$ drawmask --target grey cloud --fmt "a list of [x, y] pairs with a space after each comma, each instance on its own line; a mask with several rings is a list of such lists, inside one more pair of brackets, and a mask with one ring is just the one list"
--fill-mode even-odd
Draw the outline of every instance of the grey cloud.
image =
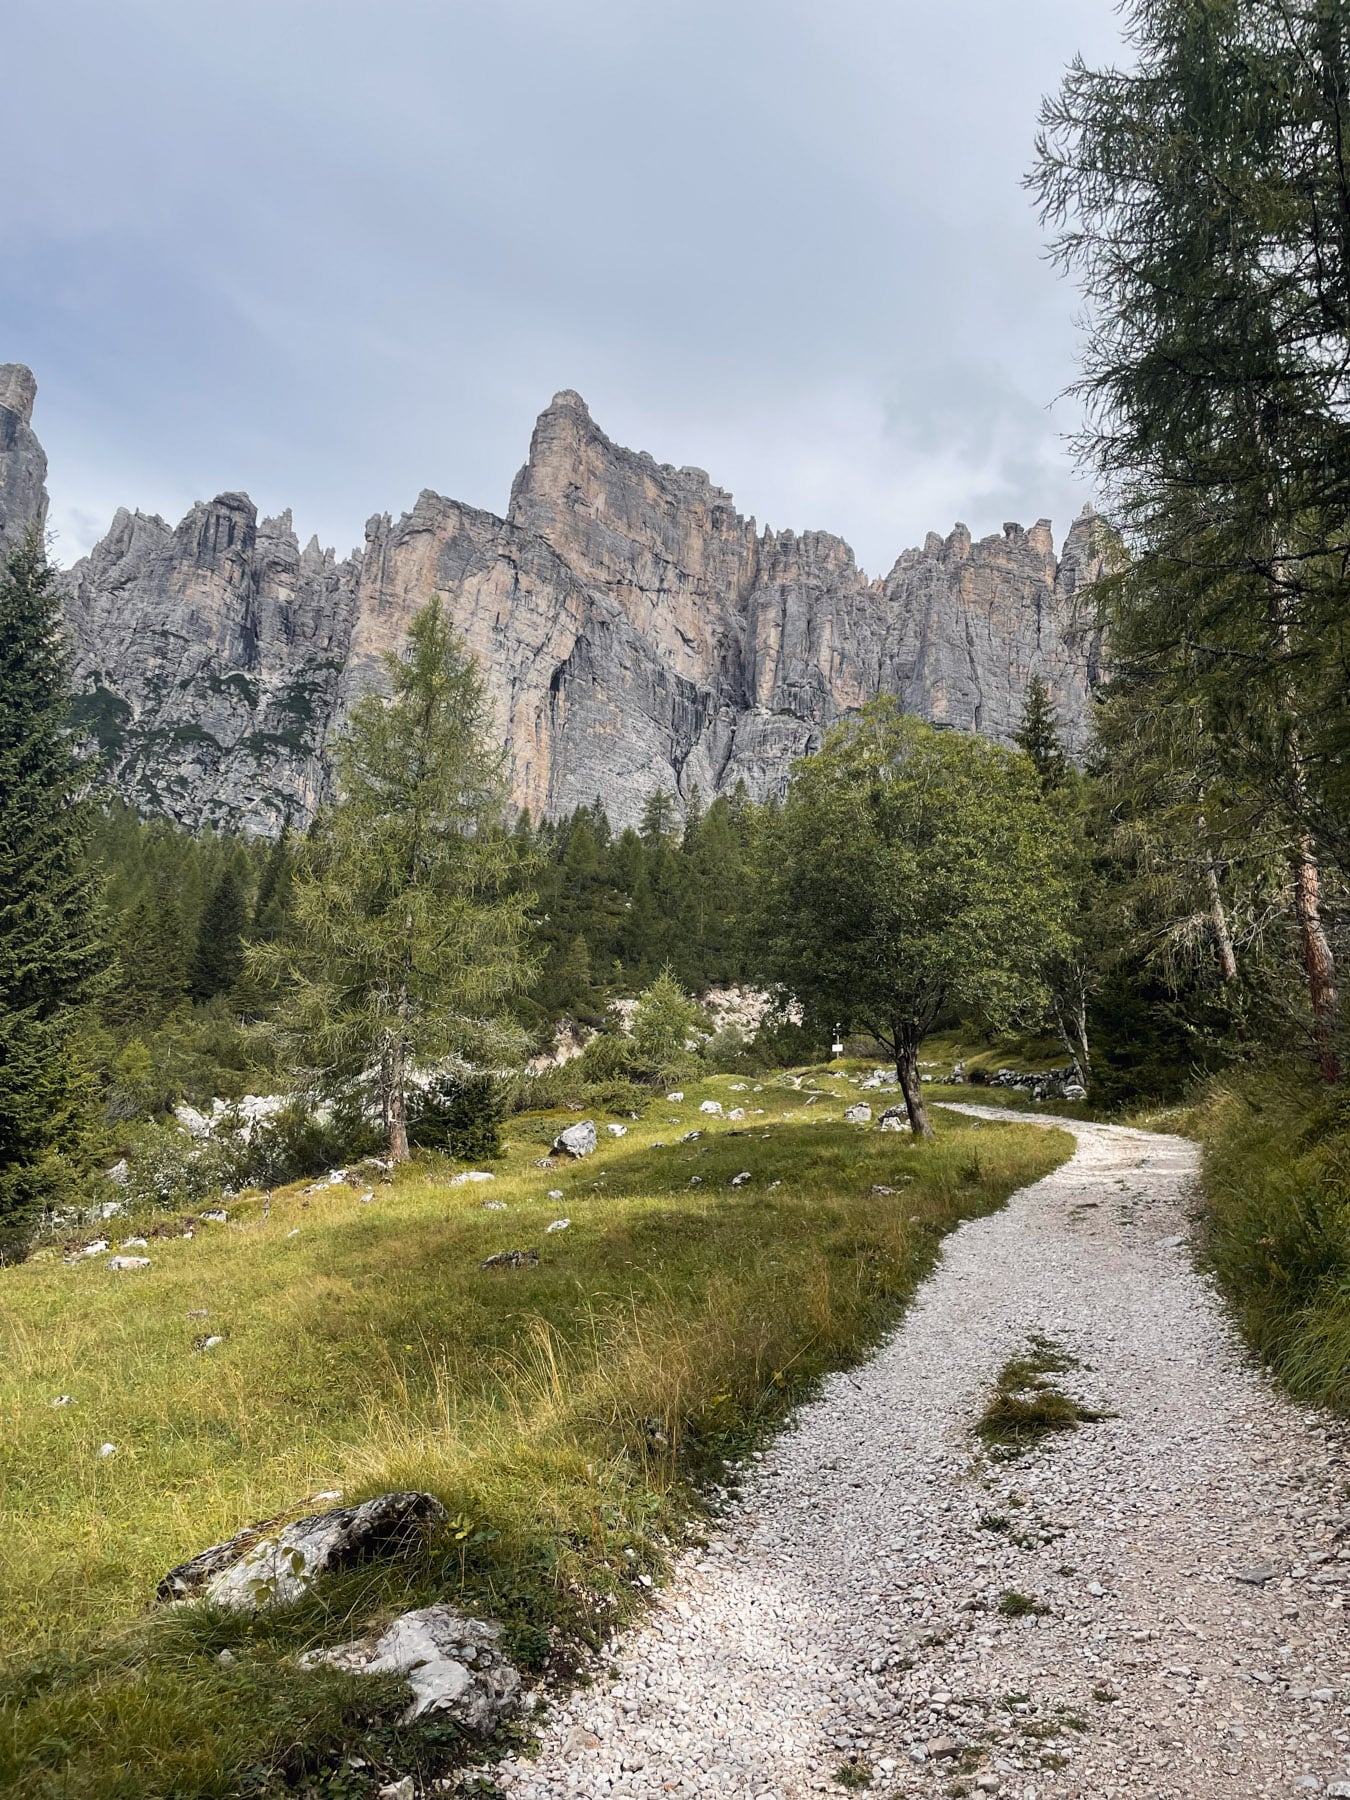
[[24, 74], [7, 98], [9, 137], [33, 152], [0, 170], [0, 357], [31, 361], [40, 379], [38, 425], [50, 453], [56, 518], [72, 555], [111, 501], [177, 514], [197, 495], [238, 485], [345, 549], [370, 511], [406, 507], [423, 484], [501, 510], [536, 413], [558, 387], [577, 387], [613, 436], [707, 468], [762, 520], [843, 530], [871, 569], [958, 514], [989, 530], [1003, 506], [1061, 514], [1082, 500], [1048, 404], [1073, 369], [1072, 301], [1046, 265], [1021, 182], [1040, 98], [1073, 52], [1114, 55], [1119, 23], [1111, 0], [833, 0], [673, 0], [656, 7], [601, 0], [235, 0], [227, 16], [195, 0], [46, 0], [6, 22], [7, 51]]

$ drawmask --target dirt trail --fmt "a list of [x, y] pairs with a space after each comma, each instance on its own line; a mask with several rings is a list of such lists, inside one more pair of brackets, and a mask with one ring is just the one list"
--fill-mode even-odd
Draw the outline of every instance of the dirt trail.
[[[1175, 1800], [1350, 1792], [1350, 1636], [1346, 1630], [1350, 1456], [1343, 1428], [1290, 1406], [1249, 1364], [1186, 1246], [1195, 1149], [1183, 1139], [1075, 1123], [1076, 1155], [993, 1217], [961, 1226], [894, 1337], [865, 1368], [835, 1378], [754, 1468], [707, 1550], [686, 1558], [650, 1622], [623, 1642], [615, 1659], [621, 1677], [577, 1694], [547, 1728], [539, 1762], [511, 1764], [497, 1777], [512, 1796], [801, 1796], [840, 1791], [841, 1770], [879, 1795], [1123, 1796]], [[1036, 1332], [1054, 1339], [1081, 1360], [1060, 1384], [1111, 1418], [1067, 1432], [1016, 1461], [990, 1461], [970, 1432], [1000, 1368]], [[1008, 1617], [1011, 1593], [1049, 1609]]]

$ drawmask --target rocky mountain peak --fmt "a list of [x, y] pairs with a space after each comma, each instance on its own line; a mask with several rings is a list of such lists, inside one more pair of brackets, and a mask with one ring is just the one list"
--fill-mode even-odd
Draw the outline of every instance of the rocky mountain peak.
[[[342, 561], [312, 538], [302, 553], [289, 510], [261, 521], [248, 495], [231, 489], [194, 505], [179, 524], [120, 508], [105, 538], [65, 575], [65, 612], [75, 648], [80, 714], [125, 795], [147, 812], [265, 833], [306, 822], [330, 787], [330, 744], [356, 698], [384, 680], [383, 654], [398, 648], [415, 611], [437, 592], [484, 671], [510, 761], [515, 801], [537, 815], [557, 815], [600, 798], [618, 826], [635, 821], [655, 787], [706, 798], [744, 783], [755, 798], [782, 791], [793, 759], [814, 750], [832, 721], [882, 692], [937, 723], [1011, 739], [1032, 671], [1044, 677], [1074, 749], [1082, 746], [1096, 651], [1078, 616], [1078, 595], [1100, 565], [1100, 526], [1090, 512], [1075, 522], [1058, 561], [1048, 519], [976, 541], [964, 524], [903, 553], [885, 579], [868, 581], [844, 540], [826, 531], [761, 531], [700, 468], [677, 468], [611, 441], [573, 390], [562, 390], [539, 417], [504, 519], [424, 490], [408, 513], [370, 518], [363, 550]], [[45, 460], [29, 423], [36, 386], [26, 368], [5, 365], [0, 386], [0, 535], [43, 515]]]
[[32, 371], [25, 365], [16, 363], [0, 364], [0, 408], [15, 414], [23, 425], [30, 425], [37, 392], [37, 383]]
[[34, 375], [26, 364], [0, 364], [0, 552], [7, 550], [34, 523], [41, 529], [45, 526], [47, 507], [46, 480], [47, 466], [45, 454], [30, 425], [38, 388]]

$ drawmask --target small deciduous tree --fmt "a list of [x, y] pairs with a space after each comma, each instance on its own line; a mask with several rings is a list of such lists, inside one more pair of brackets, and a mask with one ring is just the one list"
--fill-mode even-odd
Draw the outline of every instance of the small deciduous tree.
[[1029, 761], [977, 737], [936, 730], [881, 700], [831, 730], [819, 755], [799, 765], [780, 817], [765, 834], [761, 850], [762, 935], [777, 982], [819, 1020], [842, 1020], [865, 1028], [891, 1051], [914, 1134], [930, 1133], [918, 1068], [919, 1045], [947, 1009], [956, 1004], [981, 1009], [994, 1024], [1043, 1015], [1050, 997], [1042, 971], [1050, 955], [1066, 945], [1067, 849], [1061, 815], [1045, 804]]
[[504, 793], [501, 753], [491, 744], [491, 707], [475, 663], [455, 637], [438, 597], [412, 620], [405, 655], [385, 658], [391, 694], [359, 700], [337, 750], [338, 801], [319, 819], [293, 874], [291, 928], [285, 941], [249, 947], [249, 960], [262, 971], [276, 970], [288, 985], [280, 1025], [305, 1067], [331, 1083], [365, 1076], [374, 1085], [394, 1162], [408, 1158], [406, 1093], [411, 1065], [453, 1056], [502, 1058], [519, 1048], [500, 1008], [531, 972], [527, 945], [529, 895], [522, 893], [515, 842], [502, 828]]

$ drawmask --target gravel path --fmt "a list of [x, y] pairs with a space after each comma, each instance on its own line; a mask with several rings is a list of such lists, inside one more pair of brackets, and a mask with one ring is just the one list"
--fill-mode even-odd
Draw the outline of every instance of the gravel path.
[[[1128, 1796], [1142, 1800], [1350, 1793], [1350, 1647], [1344, 1600], [1350, 1581], [1349, 1447], [1344, 1429], [1291, 1407], [1251, 1368], [1185, 1246], [1195, 1149], [1183, 1139], [1075, 1123], [1076, 1155], [992, 1217], [961, 1226], [894, 1337], [865, 1368], [835, 1378], [753, 1468], [706, 1550], [685, 1557], [648, 1623], [621, 1642], [602, 1679], [553, 1715], [537, 1762], [513, 1762], [495, 1775], [514, 1800], [567, 1796], [795, 1797], [840, 1791], [841, 1771], [879, 1795]], [[969, 1430], [1001, 1366], [1038, 1331], [1082, 1359], [1060, 1384], [1113, 1417], [1057, 1436], [1020, 1460], [990, 1462]], [[1049, 1609], [1011, 1618], [999, 1610], [1010, 1591]]]

